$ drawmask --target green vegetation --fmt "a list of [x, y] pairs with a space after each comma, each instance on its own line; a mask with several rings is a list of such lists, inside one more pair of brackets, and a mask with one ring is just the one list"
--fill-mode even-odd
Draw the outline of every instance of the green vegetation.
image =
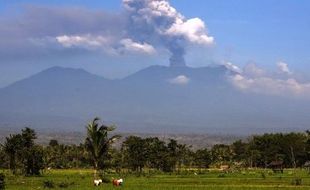
[[5, 175], [2, 173], [0, 173], [0, 190], [6, 189], [5, 188]]
[[17, 134], [11, 135], [6, 138], [6, 142], [3, 146], [3, 149], [6, 154], [9, 161], [8, 165], [12, 172], [16, 175], [17, 169], [20, 169], [20, 172], [26, 175], [40, 175], [40, 170], [44, 168], [43, 155], [43, 147], [38, 145], [33, 144], [35, 139], [36, 139], [36, 135], [35, 131], [29, 128], [23, 129], [21, 134]]
[[[148, 171], [138, 177], [132, 174], [121, 174], [111, 173], [106, 176], [110, 179], [118, 177], [122, 177], [125, 179], [124, 184], [120, 189], [135, 190], [186, 190], [200, 189], [223, 190], [249, 190], [282, 189], [286, 190], [293, 189], [305, 190], [310, 189], [310, 177], [305, 170], [298, 170], [297, 175], [302, 177], [302, 185], [296, 185], [291, 183], [295, 179], [292, 170], [285, 170], [283, 174], [278, 173], [274, 173], [270, 170], [254, 169], [256, 170], [244, 170], [232, 172], [224, 174], [225, 177], [220, 177], [221, 171], [212, 171], [203, 170], [195, 176], [196, 170], [183, 170], [178, 174], [159, 174], [158, 172]], [[33, 177], [13, 176], [10, 172], [6, 171], [7, 179], [7, 190], [15, 190], [46, 189], [60, 189], [77, 190], [100, 189], [119, 189], [112, 186], [112, 183], [105, 183], [98, 187], [94, 187], [92, 183], [93, 177], [93, 171], [89, 169], [85, 169], [81, 170], [77, 169], [68, 169], [64, 170], [55, 170], [45, 171], [41, 177]], [[266, 178], [262, 178], [261, 174], [263, 171], [266, 175]]]
[[[180, 144], [174, 139], [163, 141], [156, 137], [143, 138], [135, 136], [127, 137], [117, 149], [111, 145], [121, 136], [110, 134], [116, 127], [99, 124], [99, 118], [95, 118], [86, 127], [87, 135], [84, 144], [70, 145], [59, 144], [57, 140], [51, 140], [48, 146], [43, 146], [35, 143], [36, 135], [35, 131], [29, 128], [23, 129], [20, 134], [11, 134], [0, 147], [0, 166], [3, 170], [4, 175], [0, 173], [0, 189], [22, 189], [44, 188], [49, 189], [65, 188], [70, 189], [90, 189], [94, 179], [101, 179], [103, 183], [110, 183], [113, 177], [121, 177], [125, 179], [125, 189], [200, 189], [242, 189], [295, 188], [304, 189], [310, 188], [310, 132], [300, 133], [285, 133], [267, 134], [254, 136], [245, 141], [239, 140], [231, 144], [218, 144], [209, 149], [205, 148], [194, 150], [188, 145]], [[104, 184], [108, 190], [112, 184]]]
[[110, 132], [114, 130], [116, 128], [103, 125], [99, 126], [99, 123], [98, 123], [100, 119], [96, 117], [94, 120], [87, 125], [87, 136], [85, 142], [85, 146], [86, 150], [90, 153], [95, 171], [94, 177], [97, 178], [96, 174], [97, 174], [98, 169], [105, 169], [106, 167], [105, 162], [107, 162], [110, 145], [117, 139], [121, 137], [117, 135], [111, 136], [113, 137], [108, 137], [108, 132]]

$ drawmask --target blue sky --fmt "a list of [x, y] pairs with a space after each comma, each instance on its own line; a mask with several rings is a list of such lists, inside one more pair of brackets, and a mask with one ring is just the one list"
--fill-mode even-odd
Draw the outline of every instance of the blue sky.
[[[254, 0], [250, 1], [238, 0], [203, 0], [197, 1], [179, 0], [171, 0], [171, 5], [176, 8], [178, 12], [184, 15], [187, 19], [197, 17], [204, 21], [208, 34], [214, 38], [215, 42], [212, 47], [203, 48], [191, 46], [186, 49], [185, 58], [189, 66], [205, 66], [211, 63], [220, 63], [228, 61], [240, 67], [250, 62], [254, 62], [261, 67], [269, 69], [274, 69], [277, 62], [281, 61], [287, 63], [291, 70], [309, 75], [310, 61], [309, 47], [310, 43], [310, 2], [306, 0], [293, 1], [289, 0]], [[20, 53], [14, 54], [14, 50], [24, 51], [22, 43], [15, 42], [6, 36], [11, 31], [4, 28], [8, 25], [27, 23], [23, 20], [30, 19], [32, 24], [41, 18], [31, 18], [32, 13], [25, 17], [25, 7], [36, 6], [52, 7], [56, 9], [64, 7], [68, 9], [75, 7], [81, 7], [87, 10], [116, 14], [123, 11], [122, 2], [118, 0], [70, 0], [66, 1], [58, 0], [49, 1], [29, 0], [12, 0], [8, 1], [0, 1], [0, 26], [4, 37], [0, 52], [0, 87], [4, 86], [49, 67], [57, 65], [67, 67], [81, 67], [91, 72], [110, 78], [120, 78], [147, 66], [157, 64], [168, 65], [169, 54], [143, 55], [130, 54], [123, 56], [108, 56], [99, 52], [83, 52], [69, 56], [73, 53], [67, 50], [63, 51], [57, 49], [57, 53], [49, 51], [49, 47], [45, 49], [43, 55], [41, 51], [30, 51], [28, 46], [24, 48], [27, 55]], [[46, 39], [45, 35], [50, 37], [51, 33], [33, 30], [32, 31], [31, 39]], [[22, 36], [24, 31], [15, 31], [17, 36]], [[17, 28], [15, 25], [8, 29]], [[43, 27], [37, 26], [39, 30]]]

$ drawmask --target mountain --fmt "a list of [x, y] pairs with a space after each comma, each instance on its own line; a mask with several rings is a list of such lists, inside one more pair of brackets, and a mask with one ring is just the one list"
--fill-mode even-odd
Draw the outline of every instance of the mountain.
[[310, 104], [300, 100], [241, 92], [235, 89], [227, 79], [231, 75], [235, 74], [224, 66], [202, 67], [203, 68], [180, 67], [151, 66], [120, 80], [110, 80], [87, 72], [81, 69], [54, 67], [43, 71], [23, 80], [17, 82], [0, 90], [0, 127], [18, 127], [30, 126], [40, 130], [61, 131], [83, 131], [86, 122], [96, 116], [100, 116], [105, 121], [109, 123], [115, 123], [120, 131], [126, 132], [165, 133], [223, 133], [240, 134], [281, 130], [306, 130], [310, 121]]

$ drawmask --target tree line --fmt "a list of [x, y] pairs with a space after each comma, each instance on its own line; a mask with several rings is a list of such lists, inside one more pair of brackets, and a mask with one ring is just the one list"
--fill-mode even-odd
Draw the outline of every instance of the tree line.
[[136, 136], [129, 136], [122, 142], [120, 147], [116, 148], [111, 145], [121, 137], [118, 135], [110, 135], [116, 127], [101, 124], [99, 118], [95, 118], [86, 127], [87, 135], [85, 142], [78, 145], [69, 145], [61, 144], [56, 140], [51, 140], [47, 146], [39, 145], [34, 142], [37, 137], [36, 133], [33, 129], [27, 128], [23, 129], [20, 133], [11, 135], [6, 138], [0, 149], [0, 167], [10, 169], [13, 174], [38, 175], [50, 168], [95, 168], [95, 179], [98, 171], [105, 171], [112, 170], [118, 172], [135, 172], [140, 173], [146, 170], [152, 170], [166, 172], [180, 172], [182, 169], [191, 168], [203, 169], [211, 167], [219, 167], [222, 165], [227, 165], [231, 167], [258, 167], [265, 168], [269, 167], [270, 163], [276, 161], [281, 161], [284, 167], [302, 167], [310, 158], [310, 132], [298, 133], [278, 133], [258, 135], [250, 137], [246, 140], [240, 140], [236, 141], [231, 144], [217, 144], [210, 148], [206, 148], [194, 150], [188, 145], [179, 143], [173, 139], [166, 141], [161, 140], [156, 137], [143, 138]]

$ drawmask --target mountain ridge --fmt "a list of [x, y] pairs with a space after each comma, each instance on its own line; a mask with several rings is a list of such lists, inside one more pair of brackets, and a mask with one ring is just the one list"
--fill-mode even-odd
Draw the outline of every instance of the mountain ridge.
[[[55, 67], [50, 68], [4, 88], [0, 89], [0, 125], [11, 126], [32, 125], [36, 128], [70, 130], [80, 131], [84, 125], [86, 121], [96, 116], [103, 116], [107, 123], [114, 123], [120, 126], [120, 130], [127, 132], [194, 132], [208, 132], [249, 133], [253, 131], [268, 130], [268, 128], [283, 129], [305, 129], [310, 121], [306, 116], [310, 111], [306, 103], [293, 100], [269, 96], [245, 93], [234, 88], [228, 80], [229, 76], [236, 74], [224, 66], [195, 68], [184, 67], [150, 66], [122, 79], [112, 80], [90, 73], [82, 69]], [[6, 117], [11, 115], [18, 117], [18, 123], [14, 122], [14, 117]]]

